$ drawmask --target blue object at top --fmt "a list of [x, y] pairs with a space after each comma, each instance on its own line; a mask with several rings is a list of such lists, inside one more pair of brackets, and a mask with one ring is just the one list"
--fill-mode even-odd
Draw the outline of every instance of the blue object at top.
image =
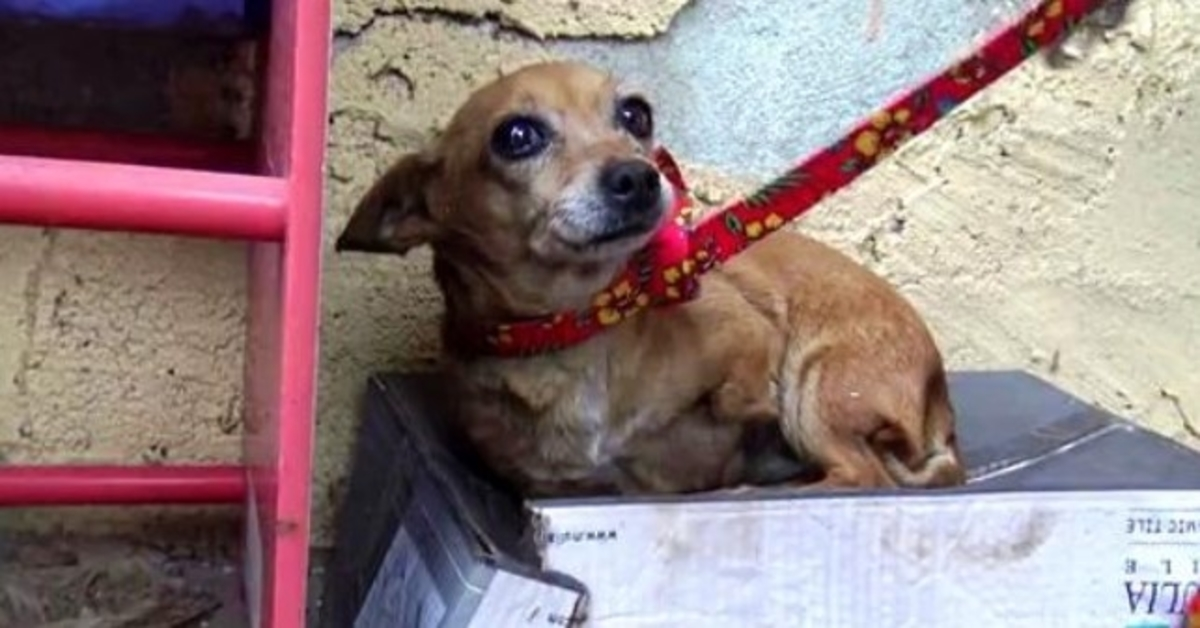
[[0, 15], [73, 21], [113, 22], [148, 27], [162, 27], [187, 26], [189, 21], [198, 20], [204, 22], [241, 22], [245, 17], [247, 0], [4, 0], [0, 0]]

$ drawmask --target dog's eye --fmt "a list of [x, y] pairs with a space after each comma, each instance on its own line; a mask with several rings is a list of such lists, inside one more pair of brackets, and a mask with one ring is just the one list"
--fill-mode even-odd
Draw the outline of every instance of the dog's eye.
[[617, 108], [617, 121], [621, 127], [639, 140], [646, 140], [651, 138], [653, 134], [653, 116], [651, 107], [644, 99], [637, 97], [630, 97], [619, 101]]
[[534, 118], [523, 116], [517, 116], [506, 121], [499, 125], [494, 132], [491, 139], [491, 150], [503, 159], [518, 160], [534, 156], [543, 150], [549, 143], [549, 132], [544, 123]]

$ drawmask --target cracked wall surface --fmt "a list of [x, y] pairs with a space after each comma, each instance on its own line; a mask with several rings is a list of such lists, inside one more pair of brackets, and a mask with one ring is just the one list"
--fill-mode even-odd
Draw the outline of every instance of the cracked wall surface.
[[355, 35], [366, 31], [379, 17], [424, 16], [434, 20], [467, 22], [485, 20], [540, 40], [557, 37], [573, 37], [630, 39], [648, 37], [663, 33], [681, 7], [687, 4], [688, 0], [635, 0], [631, 2], [616, 2], [609, 0], [371, 0], [344, 1], [334, 3], [335, 28], [342, 34]]
[[244, 260], [241, 246], [180, 239], [20, 228], [0, 229], [0, 265], [8, 279], [0, 288], [0, 457], [8, 462], [61, 461], [163, 462], [180, 460], [228, 460], [239, 443]]
[[[801, 225], [888, 276], [922, 309], [954, 368], [1028, 368], [1103, 406], [1195, 445], [1200, 416], [1200, 372], [1189, 362], [1200, 350], [1200, 244], [1200, 176], [1200, 94], [1200, 6], [1190, 0], [1137, 0], [1126, 23], [1079, 61], [1056, 70], [1033, 60], [820, 208]], [[23, 461], [232, 459], [237, 456], [245, 249], [233, 245], [168, 238], [2, 228], [0, 237], [0, 348], [0, 459]], [[339, 231], [359, 194], [395, 154], [415, 148], [443, 123], [469, 90], [504, 70], [533, 60], [578, 53], [569, 37], [640, 39], [678, 27], [678, 13], [725, 0], [625, 0], [412, 0], [336, 1], [326, 212], [326, 243]], [[314, 497], [316, 543], [328, 542], [332, 510], [342, 487], [366, 376], [375, 370], [427, 367], [439, 349], [436, 333], [440, 302], [430, 279], [428, 254], [420, 251], [405, 259], [334, 255], [326, 244]], [[688, 168], [700, 195], [718, 201], [752, 185], [726, 165], [706, 161]], [[735, 85], [689, 85], [694, 97], [676, 99], [672, 106], [705, 107], [704, 90], [737, 89]], [[884, 29], [893, 1], [882, 0]], [[745, 56], [713, 62], [748, 65]]]

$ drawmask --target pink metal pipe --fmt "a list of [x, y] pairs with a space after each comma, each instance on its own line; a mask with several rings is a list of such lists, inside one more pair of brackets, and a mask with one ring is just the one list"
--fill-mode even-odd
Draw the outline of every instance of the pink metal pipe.
[[288, 198], [287, 183], [280, 178], [92, 162], [6, 156], [0, 158], [0, 222], [41, 226], [160, 233], [209, 237], [279, 241], [283, 236]]
[[0, 466], [0, 507], [31, 506], [170, 504], [241, 504], [246, 494], [246, 471], [240, 466], [67, 466]]

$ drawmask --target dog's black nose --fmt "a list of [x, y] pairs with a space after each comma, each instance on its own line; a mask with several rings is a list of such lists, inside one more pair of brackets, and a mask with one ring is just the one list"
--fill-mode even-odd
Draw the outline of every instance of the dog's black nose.
[[639, 213], [656, 207], [660, 198], [660, 179], [658, 171], [647, 162], [640, 160], [624, 160], [612, 162], [605, 166], [600, 176], [600, 184], [606, 200], [610, 206], [623, 212]]

